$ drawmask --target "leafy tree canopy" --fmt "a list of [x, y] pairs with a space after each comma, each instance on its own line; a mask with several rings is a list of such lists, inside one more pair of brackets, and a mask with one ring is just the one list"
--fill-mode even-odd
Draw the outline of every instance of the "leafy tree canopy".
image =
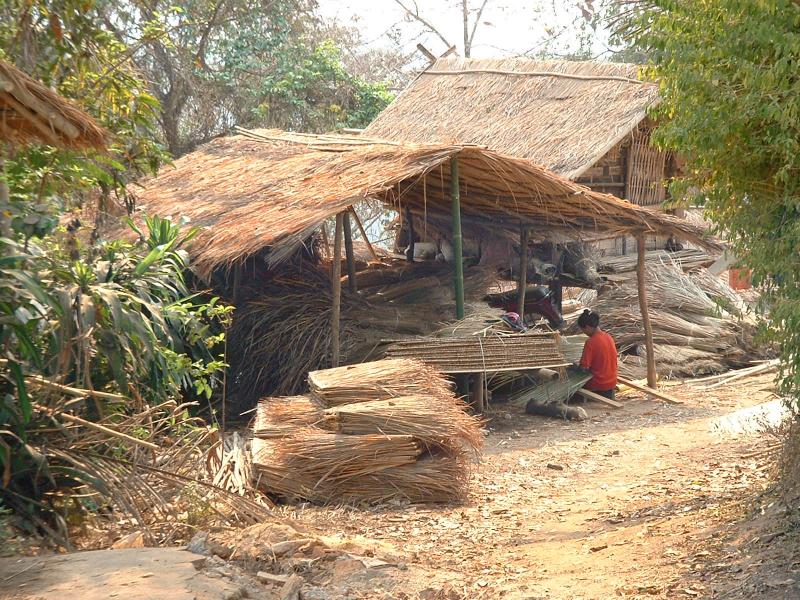
[[705, 0], [650, 0], [640, 3], [629, 17], [629, 32], [653, 60], [653, 75], [660, 81], [662, 102], [657, 111], [664, 120], [656, 138], [662, 145], [676, 150], [688, 158], [688, 177], [680, 184], [684, 191], [693, 191], [706, 206], [708, 215], [727, 236], [742, 264], [753, 270], [754, 283], [763, 287], [771, 318], [771, 333], [783, 352], [783, 390], [800, 399], [800, 171], [800, 4], [795, 0]]

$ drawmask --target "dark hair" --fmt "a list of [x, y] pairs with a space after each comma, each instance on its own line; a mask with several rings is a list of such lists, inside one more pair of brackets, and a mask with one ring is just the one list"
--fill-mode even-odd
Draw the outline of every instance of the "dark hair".
[[587, 326], [592, 327], [598, 327], [600, 322], [600, 317], [598, 313], [585, 309], [578, 319], [578, 326], [582, 328]]

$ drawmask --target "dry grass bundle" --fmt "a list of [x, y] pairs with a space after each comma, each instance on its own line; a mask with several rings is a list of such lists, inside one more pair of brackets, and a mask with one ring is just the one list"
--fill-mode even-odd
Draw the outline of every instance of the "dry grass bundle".
[[275, 397], [262, 399], [259, 403], [253, 425], [253, 434], [257, 437], [266, 438], [282, 436], [292, 432], [298, 427], [313, 426], [323, 418], [323, 407], [317, 402], [306, 396], [293, 396], [289, 397]]
[[412, 435], [429, 450], [437, 447], [445, 449], [456, 455], [460, 454], [463, 449], [470, 449], [477, 453], [483, 445], [480, 419], [468, 414], [466, 404], [455, 398], [440, 398], [427, 396], [408, 396], [340, 406], [325, 410], [323, 423], [319, 426], [345, 434], [358, 435], [379, 433]]
[[292, 435], [268, 441], [262, 440], [254, 447], [254, 464], [257, 470], [257, 483], [262, 489], [281, 496], [302, 498], [317, 502], [327, 502], [341, 497], [342, 489], [349, 489], [354, 495], [358, 485], [347, 488], [360, 478], [415, 463], [423, 451], [421, 444], [411, 435], [338, 435], [312, 428], [298, 428]]
[[389, 399], [404, 396], [427, 395], [439, 398], [448, 399], [454, 396], [447, 379], [435, 369], [419, 361], [408, 359], [385, 359], [382, 360], [311, 372], [308, 377], [312, 397], [329, 406], [336, 406], [350, 403]]
[[445, 456], [425, 456], [414, 463], [353, 479], [337, 489], [337, 497], [344, 502], [361, 503], [359, 502], [378, 503], [394, 499], [404, 500], [413, 503], [447, 503], [465, 501], [468, 495], [469, 483], [469, 471], [464, 464]]

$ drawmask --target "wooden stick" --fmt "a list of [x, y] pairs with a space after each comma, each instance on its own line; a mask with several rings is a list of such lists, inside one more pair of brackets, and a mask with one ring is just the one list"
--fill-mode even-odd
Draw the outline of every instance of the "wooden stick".
[[528, 228], [523, 226], [520, 233], [520, 262], [519, 266], [520, 270], [518, 285], [518, 310], [522, 324], [524, 323], [525, 309], [525, 301], [527, 281], [528, 245], [529, 232]]
[[355, 293], [357, 289], [355, 261], [353, 246], [352, 231], [350, 220], [350, 211], [346, 211], [342, 213], [345, 251], [348, 275], [348, 285], [351, 292]]
[[156, 451], [161, 449], [158, 445], [147, 441], [138, 439], [121, 432], [114, 430], [99, 424], [88, 421], [68, 413], [58, 412], [43, 406], [36, 403], [31, 403], [35, 408], [40, 411], [62, 419], [66, 421], [86, 427], [105, 434]]
[[647, 374], [648, 386], [652, 389], [657, 388], [657, 377], [654, 352], [653, 337], [652, 327], [648, 310], [645, 273], [646, 259], [645, 236], [642, 234], [638, 236], [637, 249], [638, 253], [637, 272], [638, 293], [640, 309], [645, 336], [647, 364]]
[[336, 220], [334, 243], [333, 268], [332, 282], [333, 290], [331, 321], [331, 367], [339, 367], [340, 343], [340, 318], [341, 296], [341, 253], [342, 247], [343, 213], [337, 213]]
[[618, 381], [623, 384], [629, 387], [646, 393], [672, 404], [680, 405], [684, 404], [684, 402], [655, 389], [639, 384], [631, 380], [618, 376]]
[[597, 401], [611, 406], [617, 408], [623, 407], [623, 404], [611, 399], [605, 397], [589, 390], [581, 388], [576, 392], [588, 399]]
[[700, 389], [707, 390], [714, 389], [743, 378], [762, 373], [765, 373], [777, 368], [779, 362], [775, 361], [766, 363], [740, 371], [722, 380], [710, 385], [704, 386]]
[[44, 387], [62, 392], [69, 395], [78, 396], [89, 396], [106, 399], [122, 401], [129, 400], [125, 396], [111, 393], [85, 389], [71, 387], [49, 381], [39, 376], [26, 376], [27, 382], [35, 386]]
[[348, 209], [353, 216], [360, 233], [368, 247], [368, 249], [371, 254], [376, 262], [380, 262], [380, 259], [370, 241], [365, 230], [360, 218], [352, 205]]

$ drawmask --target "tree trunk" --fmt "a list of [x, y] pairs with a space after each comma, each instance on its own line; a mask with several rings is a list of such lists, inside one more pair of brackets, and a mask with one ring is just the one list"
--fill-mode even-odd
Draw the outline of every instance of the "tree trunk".
[[464, 58], [470, 58], [470, 52], [471, 50], [470, 45], [468, 21], [468, 0], [462, 0], [463, 31], [464, 51]]

